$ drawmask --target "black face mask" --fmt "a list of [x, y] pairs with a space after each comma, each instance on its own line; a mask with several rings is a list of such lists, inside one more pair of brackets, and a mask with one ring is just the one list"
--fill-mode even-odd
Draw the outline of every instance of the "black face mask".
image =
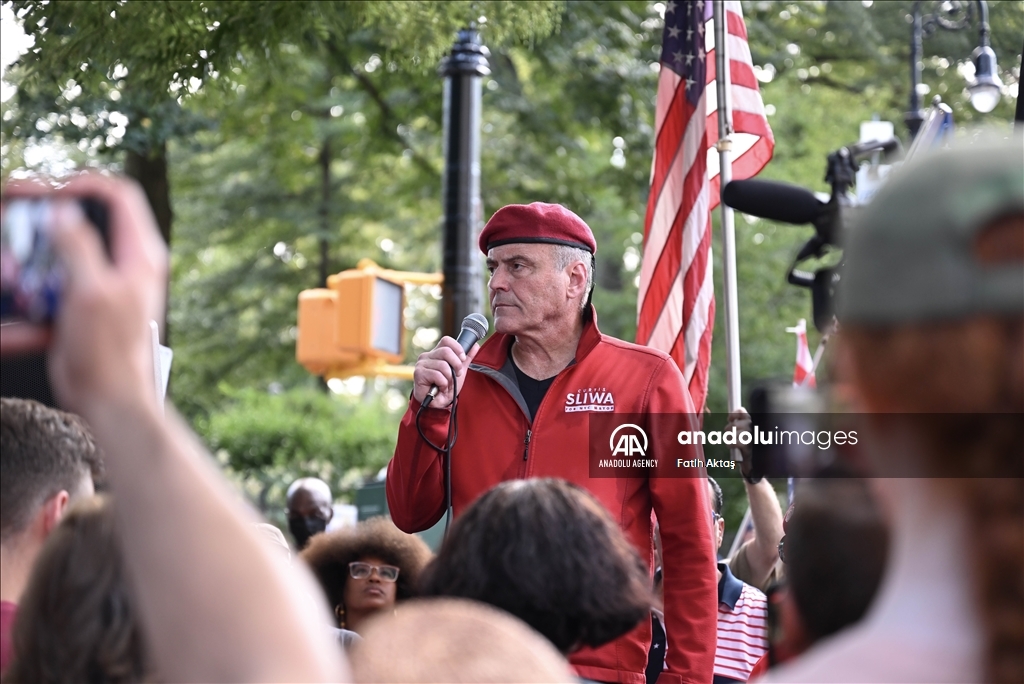
[[298, 549], [301, 550], [306, 546], [310, 538], [315, 535], [324, 532], [326, 528], [327, 522], [321, 518], [313, 517], [288, 518], [289, 529], [296, 542]]

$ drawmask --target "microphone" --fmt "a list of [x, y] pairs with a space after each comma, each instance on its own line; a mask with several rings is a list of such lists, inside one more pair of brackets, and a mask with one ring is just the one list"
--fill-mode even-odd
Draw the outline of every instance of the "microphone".
[[[478, 313], [470, 313], [463, 321], [460, 333], [456, 341], [465, 353], [468, 353], [475, 343], [487, 335], [489, 328], [489, 324], [486, 318], [482, 315]], [[422, 404], [426, 406], [435, 398], [440, 389], [436, 385], [432, 385]]]
[[726, 185], [722, 194], [722, 201], [729, 207], [754, 216], [794, 224], [815, 223], [828, 205], [820, 200], [809, 190], [785, 183], [752, 179], [732, 181]]

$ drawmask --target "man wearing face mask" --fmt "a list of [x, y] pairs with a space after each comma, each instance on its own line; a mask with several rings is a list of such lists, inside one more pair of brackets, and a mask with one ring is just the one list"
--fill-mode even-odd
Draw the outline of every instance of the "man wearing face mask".
[[308, 477], [299, 479], [292, 483], [287, 492], [287, 513], [289, 529], [295, 540], [298, 551], [304, 549], [312, 536], [324, 532], [333, 515], [333, 500], [330, 488], [324, 481], [317, 478]]

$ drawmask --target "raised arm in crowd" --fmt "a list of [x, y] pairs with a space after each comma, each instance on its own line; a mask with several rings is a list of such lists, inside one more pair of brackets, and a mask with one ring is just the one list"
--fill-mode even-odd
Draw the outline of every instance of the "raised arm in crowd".
[[[163, 410], [154, 391], [149, 320], [162, 320], [168, 263], [168, 254], [142, 191], [132, 182], [98, 175], [77, 176], [55, 192], [61, 197], [91, 196], [105, 201], [110, 210], [110, 258], [74, 201], [58, 204], [54, 241], [69, 276], [50, 351], [50, 377], [61, 405], [83, 416], [104, 453], [119, 534], [151, 655], [160, 678], [167, 681], [339, 681], [348, 675], [340, 650], [322, 626], [330, 621], [317, 601], [319, 590], [306, 571], [278, 560], [252, 529], [257, 517], [231, 492], [202, 445], [172, 409]], [[8, 193], [42, 194], [53, 190], [33, 184], [8, 187]]]

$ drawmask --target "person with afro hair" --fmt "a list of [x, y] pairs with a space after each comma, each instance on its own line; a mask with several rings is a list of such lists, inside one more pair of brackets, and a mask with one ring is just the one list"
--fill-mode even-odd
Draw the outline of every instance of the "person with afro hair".
[[433, 556], [429, 548], [419, 537], [402, 532], [386, 517], [374, 517], [359, 524], [314, 536], [301, 555], [319, 581], [337, 619], [337, 627], [359, 633], [368, 618], [379, 612], [393, 611], [396, 604], [416, 595], [420, 571]]

